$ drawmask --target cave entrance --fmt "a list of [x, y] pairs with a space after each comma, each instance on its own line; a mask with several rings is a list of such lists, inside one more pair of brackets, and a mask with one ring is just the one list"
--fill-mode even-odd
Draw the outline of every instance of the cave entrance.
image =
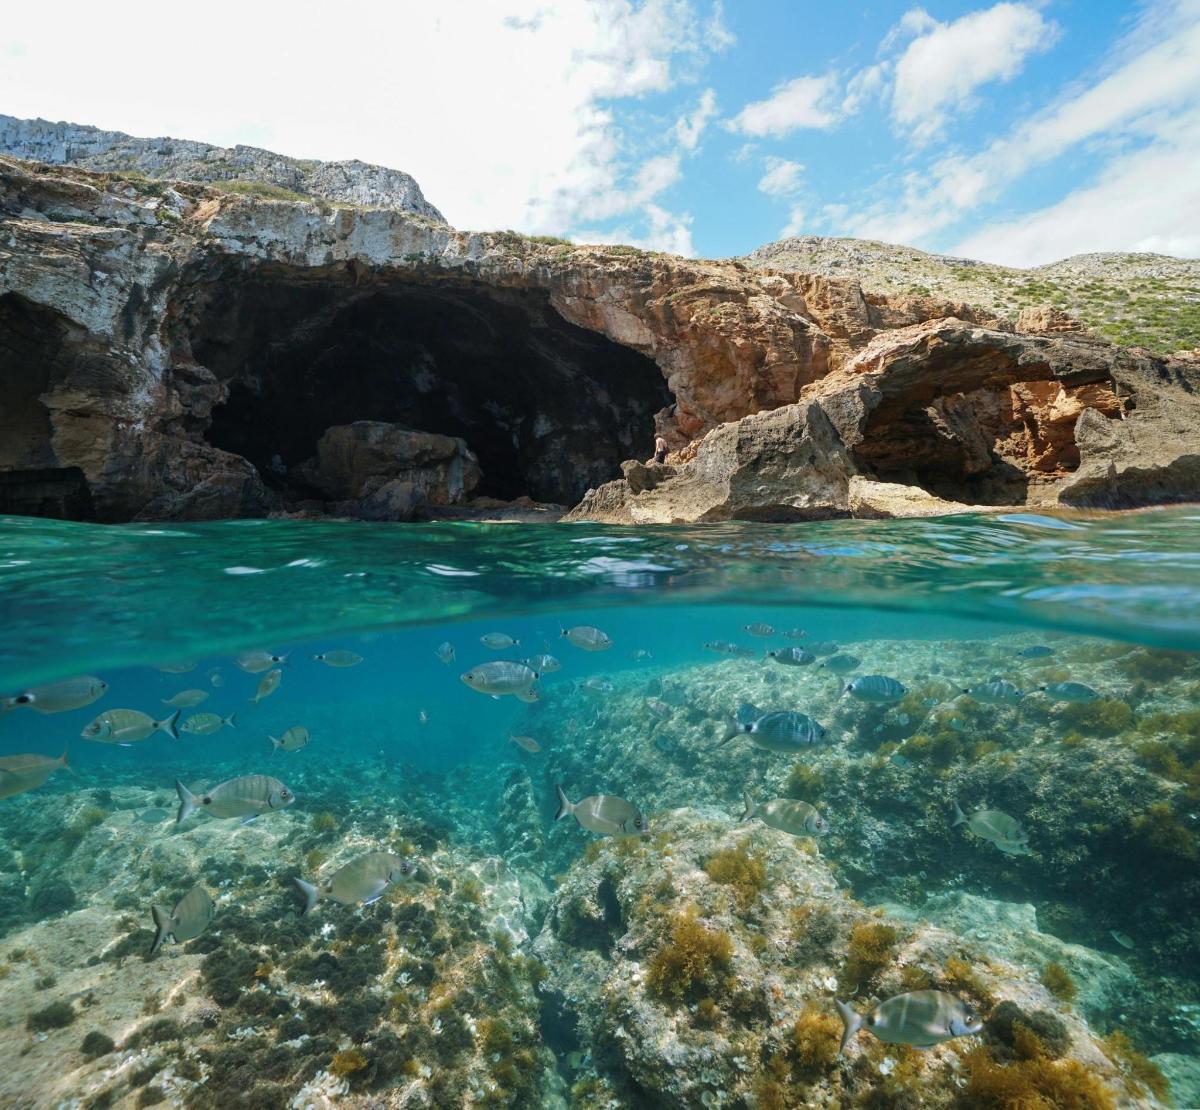
[[317, 441], [328, 427], [366, 419], [463, 438], [479, 460], [484, 477], [476, 493], [507, 499], [524, 496], [573, 505], [588, 488], [618, 476], [620, 460], [652, 453], [655, 414], [673, 399], [654, 360], [562, 319], [543, 290], [498, 288], [465, 278], [430, 275], [385, 279], [340, 268], [318, 272], [256, 266], [209, 282], [189, 314], [192, 355], [229, 387], [226, 401], [214, 409], [206, 437], [211, 444], [249, 459], [286, 496], [303, 496], [285, 475], [315, 454]]
[[51, 439], [52, 431], [50, 416], [40, 397], [50, 388], [63, 345], [64, 329], [56, 313], [10, 293], [0, 297], [0, 455], [0, 471], [53, 467], [56, 463]]

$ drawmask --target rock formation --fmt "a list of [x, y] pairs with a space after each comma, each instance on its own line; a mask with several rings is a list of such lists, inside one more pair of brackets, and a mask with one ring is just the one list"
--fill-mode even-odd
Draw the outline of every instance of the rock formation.
[[[456, 232], [432, 212], [248, 196], [196, 183], [156, 181], [0, 158], [0, 510], [125, 520], [242, 516], [315, 506], [352, 515], [400, 517], [470, 493], [471, 455], [478, 459], [480, 496], [579, 504], [573, 519], [651, 521], [901, 515], [942, 511], [945, 505], [1144, 504], [1197, 496], [1194, 430], [1200, 411], [1195, 364], [1104, 344], [1051, 313], [1027, 313], [1017, 327], [989, 313], [923, 296], [864, 294], [857, 282], [608, 247], [536, 242], [513, 234]], [[375, 465], [354, 488], [321, 484], [330, 428], [383, 424], [445, 444], [419, 465], [401, 460], [392, 476]], [[669, 441], [672, 467], [657, 472], [620, 462], [649, 457], [656, 431]], [[458, 457], [462, 482], [444, 468]]]

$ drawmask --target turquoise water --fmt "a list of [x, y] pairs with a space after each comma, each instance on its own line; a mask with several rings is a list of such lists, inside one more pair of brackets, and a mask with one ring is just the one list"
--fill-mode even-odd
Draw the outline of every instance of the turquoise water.
[[[31, 519], [0, 519], [0, 695], [13, 696], [80, 674], [108, 683], [92, 704], [47, 714], [18, 705], [0, 716], [0, 756], [67, 753], [71, 768], [0, 802], [0, 1054], [22, 1061], [0, 1080], [0, 1105], [670, 1105], [1003, 1105], [994, 1082], [1037, 1084], [1038, 1105], [1153, 1105], [1155, 1083], [1104, 1037], [1118, 1030], [1180, 1084], [1200, 1052], [1200, 882], [1200, 512], [1183, 509], [1114, 516], [1014, 514], [900, 522], [639, 529], [465, 525], [404, 526], [258, 521], [107, 528]], [[860, 1011], [919, 986], [969, 1000], [989, 1026], [913, 1058], [862, 1032], [840, 1062], [820, 1046], [842, 1029], [831, 999], [846, 996]], [[188, 689], [205, 697], [180, 715], [235, 715], [236, 728], [103, 744], [80, 735], [91, 720], [115, 708], [168, 717], [167, 700]], [[295, 879], [321, 883], [372, 849], [411, 859], [417, 877], [388, 884], [378, 902], [323, 900], [306, 916]], [[248, 824], [202, 812], [176, 825], [178, 779], [199, 798], [244, 775], [273, 775], [295, 798]], [[477, 693], [459, 678], [478, 664], [549, 652], [562, 667], [535, 680], [535, 703]], [[808, 713], [828, 735], [810, 750], [767, 752], [726, 727], [740, 706], [751, 721], [778, 710]], [[599, 836], [571, 816], [555, 822], [560, 782], [568, 796], [617, 795], [647, 817], [647, 837]], [[198, 883], [215, 901], [211, 923], [150, 957], [153, 904], [169, 911]], [[820, 838], [740, 818], [744, 794], [812, 804], [829, 826]], [[1070, 1049], [1025, 1057], [1003, 1037], [1005, 999], [1039, 1029], [1047, 1014], [1070, 1032]], [[955, 807], [997, 810], [1020, 824], [1027, 848], [1000, 847], [953, 824]], [[684, 942], [679, 919], [730, 938], [731, 955], [700, 957], [694, 976], [669, 961]], [[825, 641], [860, 661], [839, 677], [818, 660], [786, 668], [764, 653]], [[234, 662], [248, 649], [286, 655], [277, 690], [253, 702], [261, 677]], [[867, 673], [895, 678], [906, 690], [890, 704], [869, 704], [842, 686]], [[853, 963], [867, 922], [893, 930], [874, 964]], [[561, 626], [599, 626], [613, 646], [584, 652], [560, 635]], [[1070, 1103], [1073, 1059], [1106, 1084]], [[302, 726], [310, 740], [301, 751], [273, 752], [269, 738]], [[1090, 701], [1055, 700], [1038, 687], [1085, 683]], [[962, 693], [999, 679], [1017, 687], [1008, 701]], [[338, 649], [362, 659], [337, 669], [311, 657]], [[491, 651], [479, 638], [500, 631], [521, 644]], [[89, 1032], [112, 1042], [107, 1052], [82, 1051]], [[716, 640], [741, 646], [740, 656], [705, 648]], [[1072, 988], [1048, 992], [1060, 965]], [[797, 1031], [815, 1021], [817, 1050]]]

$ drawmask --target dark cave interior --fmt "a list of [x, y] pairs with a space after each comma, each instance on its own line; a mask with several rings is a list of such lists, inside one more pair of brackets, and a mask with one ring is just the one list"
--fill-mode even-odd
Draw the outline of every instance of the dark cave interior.
[[328, 426], [372, 419], [463, 438], [479, 459], [484, 478], [476, 493], [507, 499], [528, 495], [536, 500], [573, 504], [589, 487], [618, 476], [621, 459], [647, 456], [653, 448], [654, 414], [672, 401], [661, 372], [652, 359], [562, 319], [543, 290], [501, 289], [468, 278], [405, 276], [389, 280], [373, 275], [359, 285], [345, 268], [312, 271], [271, 266], [226, 271], [201, 285], [186, 317], [193, 356], [230, 388], [226, 401], [215, 408], [205, 437], [211, 444], [248, 458], [286, 496], [304, 496], [277, 475], [271, 461], [277, 454], [289, 471], [315, 454], [317, 441]]

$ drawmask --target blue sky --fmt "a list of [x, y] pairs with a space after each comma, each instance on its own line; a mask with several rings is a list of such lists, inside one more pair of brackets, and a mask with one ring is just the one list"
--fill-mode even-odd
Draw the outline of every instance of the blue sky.
[[327, 4], [297, 0], [285, 9], [213, 0], [202, 19], [152, 3], [114, 0], [106, 5], [68, 3], [54, 22], [31, 10], [8, 13], [0, 32], [0, 112], [87, 123], [142, 134], [259, 145], [305, 158], [360, 158], [408, 170], [455, 226], [518, 230], [640, 245], [705, 256], [740, 254], [786, 234], [857, 235], [1024, 266], [1091, 250], [1146, 250], [1200, 257], [1200, 0], [1005, 0], [999, 3], [836, 3], [688, 0], [444, 0], [435, 5], [342, 0], [333, 19]]

